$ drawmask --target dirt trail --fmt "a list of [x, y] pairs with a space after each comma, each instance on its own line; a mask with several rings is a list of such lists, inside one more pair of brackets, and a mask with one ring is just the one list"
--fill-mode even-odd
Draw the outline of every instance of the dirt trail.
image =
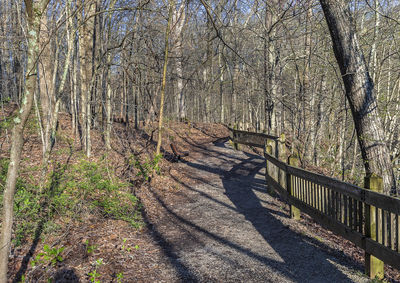
[[[341, 253], [332, 249], [321, 241], [297, 232], [292, 226], [297, 224], [288, 217], [287, 210], [280, 207], [278, 202], [266, 193], [264, 161], [260, 156], [233, 150], [227, 143], [208, 144], [206, 148], [199, 146], [195, 152], [191, 152], [189, 161], [179, 164], [179, 175], [185, 174], [187, 178], [176, 178], [184, 187], [180, 192], [180, 200], [178, 204], [170, 203], [153, 190], [152, 194], [156, 198], [163, 210], [165, 216], [152, 223], [152, 236], [162, 248], [169, 261], [168, 270], [159, 269], [164, 282], [364, 282], [369, 281], [362, 274], [362, 269]], [[174, 170], [170, 173], [174, 178]]]

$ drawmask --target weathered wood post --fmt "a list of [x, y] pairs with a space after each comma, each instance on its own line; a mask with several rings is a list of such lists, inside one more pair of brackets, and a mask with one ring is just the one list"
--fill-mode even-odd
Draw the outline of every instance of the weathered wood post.
[[[267, 139], [267, 143], [270, 147], [271, 145], [271, 151], [270, 155], [271, 155], [278, 159], [278, 152], [277, 141], [274, 139]], [[272, 166], [270, 169], [270, 175], [273, 179], [279, 183], [278, 176], [278, 169], [276, 166]]]
[[[286, 187], [289, 195], [292, 196], [294, 195], [295, 187], [295, 185], [294, 180], [293, 180], [291, 175], [287, 172], [286, 175]], [[300, 210], [294, 206], [292, 205], [290, 205], [290, 214], [291, 218], [296, 220], [300, 220]], [[288, 157], [288, 165], [294, 166], [298, 167], [299, 161], [298, 156], [294, 154], [292, 154], [292, 155]]]
[[[286, 134], [282, 133], [278, 141], [278, 159], [284, 162], [285, 162], [286, 158], [286, 148], [285, 141], [286, 143], [285, 135]], [[286, 189], [285, 173], [283, 170], [279, 169], [278, 170], [278, 181], [284, 189], [285, 187]]]
[[239, 150], [239, 144], [235, 142], [234, 143], [235, 135], [235, 130], [238, 130], [238, 125], [239, 124], [235, 123], [233, 129], [234, 131], [232, 133], [232, 138], [233, 146], [235, 150]]
[[[266, 158], [266, 176], [267, 186], [267, 190], [270, 195], [274, 195], [275, 192], [274, 191], [271, 185], [271, 184], [268, 183], [268, 176], [272, 177], [271, 174], [271, 166], [269, 166], [269, 162]], [[267, 154], [272, 155], [272, 146], [268, 144], [267, 145], [268, 141], [266, 141], [265, 150]]]
[[[366, 232], [366, 236], [373, 240], [377, 240], [377, 236], [382, 233], [381, 225], [377, 225], [376, 220], [376, 207], [365, 204]], [[380, 260], [372, 255], [365, 252], [365, 264], [366, 274], [371, 278], [384, 279], [384, 262]], [[374, 174], [365, 177], [365, 188], [376, 192], [383, 193], [383, 180], [381, 177]]]

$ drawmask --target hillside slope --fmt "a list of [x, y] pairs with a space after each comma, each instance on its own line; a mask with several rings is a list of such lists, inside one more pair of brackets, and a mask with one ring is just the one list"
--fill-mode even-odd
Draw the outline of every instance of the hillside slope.
[[[42, 178], [41, 158], [42, 150], [38, 124], [33, 113], [26, 129], [20, 174], [15, 202], [16, 213], [13, 237], [13, 243], [9, 265], [9, 277], [12, 281], [45, 282], [51, 279], [56, 282], [87, 282], [97, 280], [108, 282], [119, 279], [123, 282], [160, 280], [163, 276], [153, 266], [163, 266], [168, 261], [151, 234], [142, 215], [143, 210], [142, 205], [135, 195], [140, 188], [150, 186], [159, 187], [159, 191], [165, 194], [179, 191], [179, 185], [168, 177], [169, 169], [177, 164], [170, 160], [172, 155], [169, 144], [173, 141], [180, 150], [190, 151], [191, 143], [208, 143], [227, 134], [223, 126], [213, 125], [206, 127], [200, 124], [179, 124], [167, 123], [165, 129], [165, 158], [157, 163], [153, 158], [156, 142], [151, 138], [155, 127], [149, 127], [136, 130], [119, 123], [114, 123], [112, 150], [106, 152], [100, 131], [93, 131], [92, 138], [93, 154], [88, 160], [83, 154], [79, 140], [73, 135], [69, 115], [61, 112], [57, 138], [46, 177]], [[1, 174], [1, 184], [4, 183], [7, 169], [12, 113], [15, 108], [11, 105], [2, 113], [0, 142]], [[157, 208], [152, 208], [150, 204], [147, 209], [157, 216]], [[161, 169], [152, 177], [156, 164]], [[42, 194], [39, 187], [41, 180], [44, 184]]]

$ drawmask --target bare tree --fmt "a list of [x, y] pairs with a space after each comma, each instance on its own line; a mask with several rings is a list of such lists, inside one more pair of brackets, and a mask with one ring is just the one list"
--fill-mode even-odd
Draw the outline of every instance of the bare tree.
[[96, 8], [96, 2], [93, 0], [84, 1], [84, 14], [80, 16], [79, 45], [80, 75], [81, 77], [81, 102], [80, 106], [81, 114], [82, 136], [83, 145], [84, 145], [87, 156], [90, 156], [91, 144], [90, 139], [91, 117], [91, 109], [90, 105], [92, 84], [93, 68], [93, 46], [94, 16]]
[[171, 50], [175, 57], [175, 65], [177, 77], [177, 93], [176, 97], [177, 109], [177, 115], [178, 119], [183, 120], [186, 118], [186, 107], [184, 91], [183, 74], [183, 29], [186, 19], [186, 0], [182, 0], [179, 8], [173, 7], [171, 38], [172, 43]]
[[350, 11], [347, 1], [327, 0], [320, 0], [321, 5], [329, 28], [332, 39], [334, 53], [342, 75], [343, 81], [346, 91], [346, 95], [350, 105], [366, 172], [368, 174], [374, 173], [382, 176], [384, 183], [384, 192], [388, 193], [395, 190], [395, 182], [393, 169], [388, 148], [385, 142], [385, 136], [383, 130], [383, 125], [379, 116], [378, 107], [374, 92], [374, 86], [369, 74], [367, 65], [362, 51], [360, 47]]
[[175, 5], [174, 0], [170, 0], [169, 4], [169, 8], [168, 19], [165, 35], [164, 59], [163, 71], [162, 76], [161, 93], [160, 98], [159, 124], [158, 127], [158, 137], [156, 151], [156, 155], [159, 155], [160, 153], [162, 142], [163, 120], [164, 105], [165, 97], [165, 93], [167, 74], [168, 57], [169, 45], [169, 38], [171, 26], [173, 10], [173, 8]]

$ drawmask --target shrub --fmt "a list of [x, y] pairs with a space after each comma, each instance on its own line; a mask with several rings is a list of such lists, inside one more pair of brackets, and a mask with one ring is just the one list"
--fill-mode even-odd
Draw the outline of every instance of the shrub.
[[135, 159], [134, 163], [135, 167], [139, 170], [137, 174], [137, 176], [143, 177], [147, 182], [149, 179], [153, 174], [153, 172], [160, 174], [160, 170], [159, 163], [162, 158], [163, 158], [162, 154], [158, 154], [160, 155], [156, 155], [153, 159], [150, 159], [146, 158], [145, 162], [141, 163], [138, 159]]

